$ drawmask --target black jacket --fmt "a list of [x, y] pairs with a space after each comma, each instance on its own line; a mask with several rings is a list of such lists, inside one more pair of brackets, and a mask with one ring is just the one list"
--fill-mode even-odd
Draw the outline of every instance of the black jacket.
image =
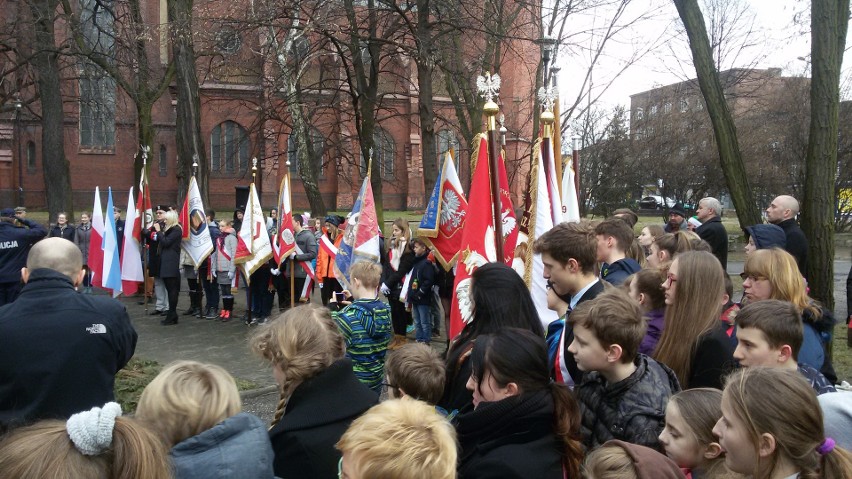
[[383, 264], [382, 281], [388, 288], [392, 292], [388, 296], [388, 300], [398, 300], [400, 295], [404, 278], [411, 270], [414, 263], [415, 255], [409, 246], [407, 246], [400, 258], [398, 270], [394, 270], [390, 264], [390, 259]]
[[428, 254], [414, 258], [410, 288], [407, 299], [414, 305], [431, 305], [431, 291], [432, 287], [435, 283], [436, 269], [435, 265], [428, 259]]
[[159, 254], [160, 260], [159, 277], [164, 278], [180, 278], [180, 255], [182, 235], [182, 231], [181, 226], [177, 225], [164, 232], [157, 233], [159, 244]]
[[717, 326], [712, 330], [699, 338], [695, 348], [695, 352], [691, 365], [691, 372], [687, 384], [683, 386], [687, 389], [705, 387], [723, 389], [724, 378], [735, 368], [735, 362], [733, 358], [733, 353], [736, 345], [726, 333], [727, 326], [719, 320]]
[[719, 216], [715, 216], [705, 222], [694, 231], [704, 240], [710, 245], [712, 253], [718, 258], [724, 269], [727, 269], [728, 245], [728, 236]]
[[39, 223], [25, 219], [20, 221], [28, 226], [28, 228], [17, 226], [5, 219], [0, 222], [0, 283], [20, 282], [21, 278], [21, 270], [26, 264], [26, 260], [31, 246], [46, 236], [47, 232]]
[[[161, 277], [160, 272], [160, 241], [162, 237], [162, 233], [158, 233], [152, 228], [150, 228], [144, 238], [146, 244], [148, 248], [148, 261], [147, 266], [149, 271], [149, 275], [156, 278]], [[159, 222], [161, 229], [164, 227], [164, 222]]]
[[340, 359], [322, 372], [297, 386], [287, 404], [286, 412], [269, 433], [275, 458], [273, 466], [275, 475], [283, 479], [333, 479], [338, 477], [337, 470], [340, 453], [334, 447], [352, 421], [378, 402], [378, 396], [355, 377], [350, 359]]
[[606, 380], [596, 371], [585, 374], [582, 382], [575, 389], [580, 405], [582, 420], [581, 429], [585, 446], [595, 448], [612, 439], [616, 439], [660, 450], [658, 437], [664, 427], [666, 406], [670, 396], [680, 391], [679, 383], [673, 371], [666, 366], [640, 353], [635, 360], [636, 371], [627, 378], [614, 384], [607, 384]]
[[786, 251], [790, 253], [796, 260], [798, 264], [800, 272], [803, 277], [807, 278], [807, 263], [808, 241], [804, 233], [796, 221], [792, 218], [776, 224], [784, 230], [786, 238]]
[[561, 444], [554, 432], [554, 404], [549, 390], [542, 390], [493, 402], [482, 402], [476, 410], [470, 406], [457, 416], [457, 431], [460, 448], [458, 473], [460, 479], [509, 478], [563, 479], [563, 474], [560, 450]]
[[73, 225], [66, 223], [64, 228], [57, 224], [51, 228], [48, 237], [60, 237], [69, 241], [74, 242], [76, 229]]
[[26, 422], [49, 418], [67, 418], [72, 414], [102, 405], [114, 399], [113, 388], [114, 376], [134, 354], [137, 338], [125, 308], [120, 302], [105, 296], [82, 295], [77, 293], [67, 277], [49, 269], [37, 269], [31, 272], [29, 280], [16, 301], [0, 308], [0, 427], [19, 421]]

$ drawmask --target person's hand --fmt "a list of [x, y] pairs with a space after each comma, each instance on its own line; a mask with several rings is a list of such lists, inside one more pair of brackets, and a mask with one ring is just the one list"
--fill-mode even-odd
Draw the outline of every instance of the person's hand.
[[234, 271], [229, 271], [228, 274], [228, 278], [232, 280], [234, 279], [235, 273]]
[[321, 290], [323, 288], [323, 284], [322, 282], [318, 282], [318, 285]]
[[280, 270], [276, 268], [272, 268], [270, 271], [272, 275], [277, 276], [278, 276], [281, 274]]
[[215, 269], [214, 268], [211, 272], [211, 276], [212, 278], [216, 278], [217, 277], [217, 273]]
[[390, 290], [386, 284], [384, 283], [382, 283], [380, 287], [380, 292], [386, 296], [390, 294]]
[[157, 222], [156, 221], [153, 225], [153, 227], [156, 232], [160, 232], [161, 228], [160, 224]]

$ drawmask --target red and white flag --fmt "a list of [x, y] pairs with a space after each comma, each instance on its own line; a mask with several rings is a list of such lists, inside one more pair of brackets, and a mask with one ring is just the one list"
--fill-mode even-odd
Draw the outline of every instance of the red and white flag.
[[259, 267], [272, 256], [272, 248], [269, 236], [266, 229], [266, 224], [254, 183], [250, 184], [249, 199], [244, 215], [242, 225], [237, 237], [238, 241], [234, 260], [244, 271], [247, 283], [250, 282], [250, 275]]
[[278, 226], [276, 233], [272, 239], [272, 253], [276, 264], [280, 267], [282, 261], [290, 255], [296, 248], [296, 242], [293, 221], [291, 202], [290, 183], [289, 171], [287, 172], [281, 182], [279, 190], [279, 195], [277, 208], [278, 212], [277, 222]]
[[127, 216], [125, 222], [126, 226], [124, 232], [123, 250], [121, 256], [121, 269], [122, 293], [127, 296], [135, 294], [139, 287], [139, 283], [144, 281], [144, 276], [141, 259], [141, 226], [140, 213], [134, 203], [132, 186], [128, 198]]
[[460, 250], [465, 217], [468, 206], [451, 154], [447, 151], [441, 174], [437, 180], [428, 205], [418, 229], [418, 235], [428, 242], [435, 253], [435, 257], [447, 271], [452, 267]]
[[103, 280], [102, 275], [104, 255], [103, 248], [103, 241], [105, 229], [104, 216], [103, 210], [101, 206], [99, 187], [96, 186], [94, 202], [91, 219], [91, 230], [87, 264], [92, 275], [92, 285], [98, 287], [103, 288]]
[[[473, 305], [470, 293], [471, 276], [477, 268], [489, 262], [503, 261], [509, 266], [512, 260], [518, 234], [518, 230], [508, 189], [508, 182], [502, 160], [498, 162], [498, 176], [500, 191], [497, 200], [501, 202], [501, 218], [494, 218], [492, 205], [495, 200], [492, 196], [490, 185], [490, 172], [487, 142], [483, 134], [480, 138], [478, 157], [469, 195], [469, 204], [477, 207], [468, 209], [462, 234], [460, 251], [456, 272], [450, 319], [450, 337], [455, 337], [472, 318], [473, 312]], [[504, 250], [501, 257], [496, 250], [494, 221], [502, 221], [504, 241]]]

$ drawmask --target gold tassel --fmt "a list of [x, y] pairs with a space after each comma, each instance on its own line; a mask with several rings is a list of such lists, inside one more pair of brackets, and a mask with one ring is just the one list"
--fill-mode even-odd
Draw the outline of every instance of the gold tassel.
[[470, 159], [470, 176], [472, 181], [476, 167], [480, 148], [481, 142], [483, 138], [487, 141], [487, 137], [484, 132], [479, 134], [475, 135], [472, 141], [475, 146], [472, 152]]

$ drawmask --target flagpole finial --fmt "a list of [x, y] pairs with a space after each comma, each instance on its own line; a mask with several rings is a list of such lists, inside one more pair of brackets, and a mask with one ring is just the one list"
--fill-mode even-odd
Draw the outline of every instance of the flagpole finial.
[[148, 154], [151, 148], [147, 145], [142, 145], [141, 148], [143, 163], [143, 165], [146, 165], [147, 163]]
[[193, 155], [193, 162], [192, 166], [193, 170], [193, 176], [197, 176], [198, 164], [198, 158], [199, 160], [197, 153]]
[[492, 75], [487, 71], [484, 76], [477, 76], [477, 88], [479, 93], [485, 100], [485, 104], [482, 111], [488, 116], [487, 127], [489, 131], [496, 129], [496, 124], [495, 117], [499, 111], [499, 107], [494, 100], [497, 96], [501, 85], [501, 80], [499, 74]]
[[252, 183], [256, 182], [255, 181], [256, 176], [257, 172], [257, 165], [258, 161], [256, 157], [255, 156], [252, 160]]
[[373, 157], [373, 147], [368, 148], [368, 154], [367, 177], [371, 177], [371, 173]]

